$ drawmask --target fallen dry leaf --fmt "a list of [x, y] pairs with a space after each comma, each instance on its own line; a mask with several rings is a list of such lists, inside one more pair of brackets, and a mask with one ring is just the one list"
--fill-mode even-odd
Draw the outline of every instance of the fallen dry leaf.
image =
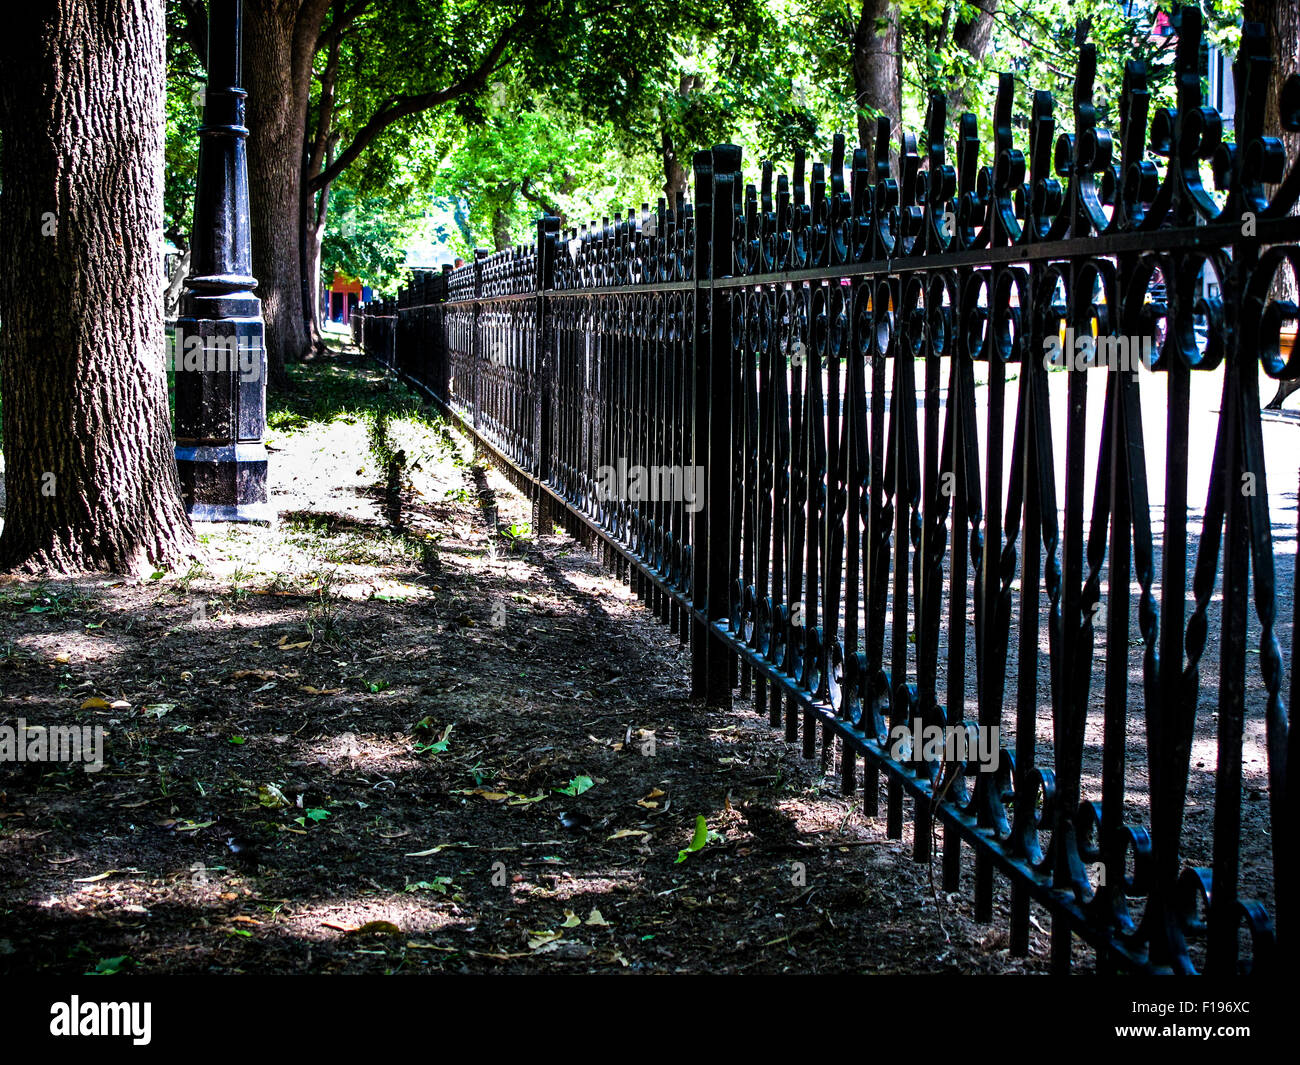
[[549, 943], [551, 943], [562, 938], [562, 933], [554, 931], [534, 932], [527, 944], [530, 951], [535, 951]]
[[99, 874], [84, 878], [78, 878], [71, 881], [74, 883], [91, 883], [103, 880], [115, 874], [119, 870], [109, 870]]
[[262, 670], [238, 670], [230, 673], [230, 680], [236, 680], [250, 678], [266, 681], [276, 678], [280, 675], [274, 671]]

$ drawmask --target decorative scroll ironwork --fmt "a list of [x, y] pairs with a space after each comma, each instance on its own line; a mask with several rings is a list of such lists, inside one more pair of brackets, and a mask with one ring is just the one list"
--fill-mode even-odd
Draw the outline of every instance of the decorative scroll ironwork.
[[[1235, 143], [1200, 93], [1200, 11], [1177, 13], [1176, 106], [1152, 113], [1144, 65], [1127, 64], [1117, 134], [1100, 124], [1093, 99], [1095, 47], [1082, 44], [1066, 133], [1050, 93], [1034, 92], [1026, 146], [1016, 144], [1011, 75], [998, 81], [989, 164], [970, 113], [950, 125], [943, 95], [932, 96], [923, 138], [895, 134], [881, 119], [874, 144], [852, 150], [838, 137], [829, 164], [797, 156], [790, 176], [763, 165], [758, 187], [742, 182], [739, 149], [724, 145], [695, 156], [696, 201], [565, 232], [544, 218], [534, 245], [486, 256], [362, 312], [364, 348], [430, 392], [535, 496], [545, 515], [590, 538], [691, 649], [693, 690], [719, 704], [739, 692], [812, 755], [839, 739], [843, 782], [876, 814], [883, 770], [887, 832], [900, 837], [911, 798], [916, 858], [929, 859], [934, 823], [942, 826], [942, 886], [959, 887], [963, 846], [973, 849], [975, 915], [992, 919], [995, 872], [1012, 884], [1011, 949], [1027, 951], [1031, 901], [1050, 911], [1055, 965], [1069, 967], [1072, 932], [1096, 947], [1099, 967], [1180, 972], [1267, 971], [1296, 921], [1299, 809], [1286, 777], [1297, 743], [1287, 717], [1257, 369], [1278, 380], [1300, 379], [1295, 304], [1277, 296], [1279, 275], [1300, 278], [1300, 164], [1261, 131], [1271, 62], [1261, 27], [1245, 26], [1236, 63]], [[1271, 884], [1250, 881], [1271, 903], [1242, 897], [1243, 733], [1251, 714], [1263, 724], [1272, 855]], [[1222, 372], [1221, 411], [1199, 537], [1189, 534], [1188, 455], [1192, 374]], [[1150, 343], [1153, 356], [1136, 372], [1068, 372], [1056, 410], [1043, 351], [1068, 336]], [[1015, 735], [991, 772], [963, 757], [890, 745], [891, 729], [917, 721]], [[597, 482], [619, 465], [704, 470], [703, 507], [678, 497], [611, 498]], [[1194, 730], [1218, 713], [1212, 830], [1203, 846], [1185, 827]], [[1166, 424], [1146, 425], [1140, 397], [1164, 376]], [[1283, 124], [1300, 131], [1300, 77], [1282, 88]], [[1149, 493], [1147, 440], [1165, 464], [1163, 499]], [[1217, 701], [1205, 675], [1213, 614], [1218, 616]], [[1088, 407], [1101, 401], [1100, 444], [1089, 447]], [[1039, 706], [1050, 707], [1051, 742], [1039, 740]], [[1300, 698], [1300, 673], [1291, 668], [1290, 704]]]

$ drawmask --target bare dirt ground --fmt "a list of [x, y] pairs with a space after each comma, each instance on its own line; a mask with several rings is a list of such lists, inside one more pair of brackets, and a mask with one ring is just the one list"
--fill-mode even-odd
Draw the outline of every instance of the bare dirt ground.
[[686, 698], [688, 663], [676, 640], [576, 542], [551, 530], [530, 529], [530, 506], [410, 394], [348, 358], [317, 361], [296, 374], [298, 392], [271, 415], [277, 528], [203, 527], [205, 558], [145, 582], [0, 580], [0, 724], [103, 726], [105, 768], [33, 763], [0, 765], [0, 973], [393, 972], [1032, 972], [1046, 969], [1046, 920], [1036, 915], [1027, 959], [1008, 954], [1008, 891], [1000, 884], [992, 926], [971, 920], [969, 892], [936, 894], [937, 871], [911, 861], [911, 837], [889, 842], [882, 825], [738, 699], [733, 712], [709, 711]]

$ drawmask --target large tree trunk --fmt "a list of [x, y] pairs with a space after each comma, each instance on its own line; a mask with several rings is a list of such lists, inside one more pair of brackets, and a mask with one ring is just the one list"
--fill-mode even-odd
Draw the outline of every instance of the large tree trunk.
[[162, 270], [165, 29], [162, 0], [53, 0], [12, 11], [0, 41], [0, 301], [5, 315], [0, 337], [0, 381], [7, 502], [0, 548], [0, 567], [60, 571], [103, 569], [126, 572], [178, 562], [196, 548], [181, 501], [168, 416], [160, 280]]
[[876, 116], [883, 115], [891, 121], [891, 160], [897, 157], [897, 140], [901, 119], [901, 53], [899, 29], [899, 8], [897, 0], [863, 0], [862, 12], [852, 40], [855, 101], [858, 109], [859, 143], [870, 150], [874, 145], [876, 134]]
[[250, 212], [253, 264], [265, 318], [269, 384], [280, 389], [287, 384], [285, 365], [305, 357], [308, 348], [303, 299], [303, 268], [300, 235], [303, 131], [306, 127], [312, 59], [326, 4], [293, 0], [245, 0], [244, 72], [248, 97]]

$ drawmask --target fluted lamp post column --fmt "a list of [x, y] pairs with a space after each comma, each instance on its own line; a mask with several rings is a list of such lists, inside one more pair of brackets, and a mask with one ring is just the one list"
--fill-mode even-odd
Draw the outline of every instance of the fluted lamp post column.
[[176, 457], [184, 503], [192, 521], [269, 523], [274, 518], [268, 495], [268, 463], [265, 445], [266, 356], [261, 302], [252, 292], [257, 280], [252, 276], [244, 92], [241, 87], [242, 0], [209, 0], [208, 77], [200, 139], [192, 240], [192, 275], [186, 277], [174, 339]]

